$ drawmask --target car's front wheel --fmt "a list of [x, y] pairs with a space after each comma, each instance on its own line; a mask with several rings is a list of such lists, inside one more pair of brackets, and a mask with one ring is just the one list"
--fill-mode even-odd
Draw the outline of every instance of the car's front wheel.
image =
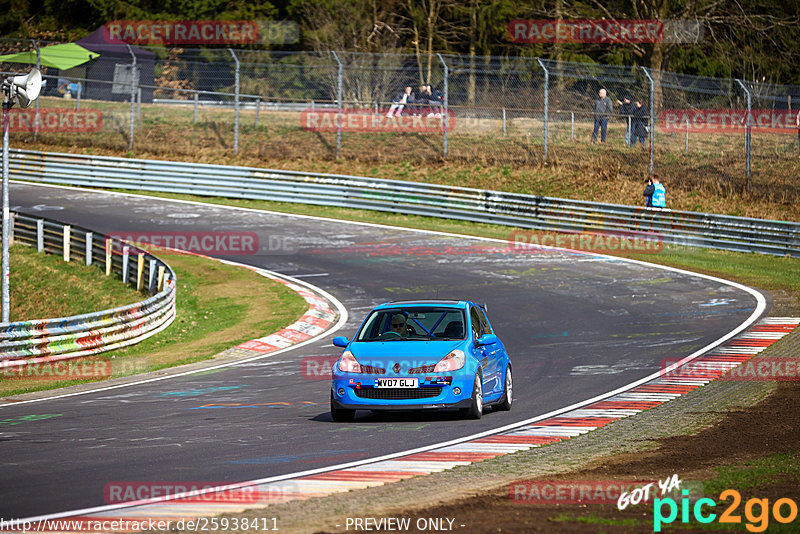
[[495, 405], [494, 408], [501, 411], [510, 411], [513, 400], [513, 386], [511, 365], [507, 365], [505, 376], [504, 391], [503, 396], [498, 404]]
[[480, 419], [483, 414], [483, 404], [482, 381], [481, 374], [476, 372], [470, 407], [462, 409], [462, 415], [470, 419]]
[[336, 407], [334, 401], [333, 396], [333, 392], [331, 392], [331, 399], [330, 408], [331, 414], [333, 421], [338, 422], [352, 422], [355, 417], [355, 410], [349, 409], [340, 408]]

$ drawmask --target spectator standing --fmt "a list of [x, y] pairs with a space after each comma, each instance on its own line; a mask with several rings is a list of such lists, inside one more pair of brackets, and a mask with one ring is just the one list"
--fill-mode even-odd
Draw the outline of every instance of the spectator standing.
[[396, 117], [401, 115], [405, 105], [412, 103], [414, 98], [411, 86], [406, 86], [404, 91], [398, 94], [394, 100], [387, 114], [387, 117], [392, 117], [393, 115]]
[[430, 102], [434, 112], [434, 116], [440, 117], [443, 110], [444, 100], [444, 94], [437, 88], [432, 88], [429, 84], [427, 87], [430, 92]]
[[634, 106], [629, 95], [627, 95], [623, 98], [624, 102], [617, 100], [617, 104], [620, 105], [620, 113], [626, 125], [625, 144], [630, 146], [632, 135], [632, 129]]
[[649, 120], [649, 110], [639, 98], [636, 102], [633, 112], [632, 134], [631, 145], [635, 145], [637, 141], [644, 144], [648, 132]]
[[666, 196], [665, 187], [661, 184], [659, 179], [657, 175], [653, 175], [652, 182], [653, 180], [654, 190], [652, 198], [652, 207], [662, 208], [666, 208]]
[[607, 95], [607, 89], [601, 88], [598, 93], [599, 98], [594, 103], [594, 127], [592, 137], [592, 143], [596, 143], [598, 130], [601, 132], [601, 142], [605, 143], [607, 131], [608, 118], [613, 110], [613, 104], [611, 100]]
[[646, 207], [651, 207], [653, 206], [652, 202], [655, 189], [652, 178], [647, 178], [645, 182], [647, 184], [644, 191], [643, 195], [646, 200]]

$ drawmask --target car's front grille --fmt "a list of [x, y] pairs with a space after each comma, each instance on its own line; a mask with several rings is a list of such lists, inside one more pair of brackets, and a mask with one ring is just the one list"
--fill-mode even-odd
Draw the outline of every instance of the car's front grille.
[[418, 374], [433, 373], [436, 365], [434, 364], [424, 366], [412, 368], [408, 371], [410, 375], [411, 374]]
[[361, 364], [361, 372], [367, 374], [385, 374], [386, 370], [387, 369], [374, 366], [367, 365]]
[[421, 399], [437, 397], [441, 394], [442, 387], [428, 387], [426, 388], [378, 388], [354, 389], [355, 395], [361, 398], [384, 400], [400, 400]]

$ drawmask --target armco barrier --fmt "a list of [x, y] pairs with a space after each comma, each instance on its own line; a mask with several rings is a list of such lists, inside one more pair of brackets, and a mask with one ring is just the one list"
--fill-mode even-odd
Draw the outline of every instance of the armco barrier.
[[364, 209], [511, 225], [515, 227], [572, 232], [601, 231], [643, 232], [655, 234], [665, 243], [800, 257], [800, 223], [600, 203], [439, 185], [351, 176], [264, 169], [244, 167], [13, 150], [10, 159], [11, 178], [46, 183], [281, 201]]
[[151, 296], [143, 301], [112, 309], [62, 318], [22, 321], [0, 324], [0, 368], [4, 368], [81, 357], [119, 348], [136, 343], [166, 328], [175, 319], [176, 278], [172, 269], [163, 261], [136, 247], [97, 236], [90, 230], [21, 214], [14, 214], [14, 240], [35, 246], [41, 252], [60, 253], [66, 260], [100, 264], [107, 274], [120, 274], [124, 283], [133, 283], [138, 289], [147, 291]]

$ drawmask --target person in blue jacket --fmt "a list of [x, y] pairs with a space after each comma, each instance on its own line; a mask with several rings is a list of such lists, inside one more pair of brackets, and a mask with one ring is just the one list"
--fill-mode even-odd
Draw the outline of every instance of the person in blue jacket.
[[666, 206], [666, 194], [665, 187], [661, 184], [659, 179], [657, 175], [654, 175], [652, 179], [653, 180], [654, 190], [652, 198], [652, 207], [665, 208]]

